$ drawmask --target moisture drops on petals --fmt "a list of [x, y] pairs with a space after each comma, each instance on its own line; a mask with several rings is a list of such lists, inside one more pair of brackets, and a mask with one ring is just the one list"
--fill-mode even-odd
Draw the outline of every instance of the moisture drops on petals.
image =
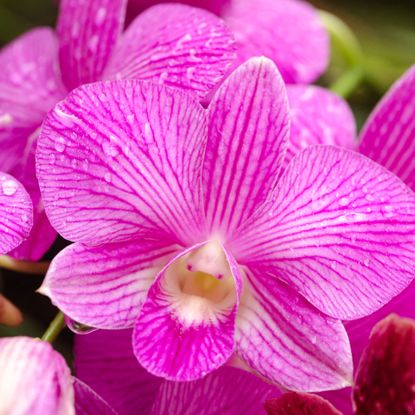
[[[72, 89], [93, 81], [113, 79], [143, 79], [184, 89], [203, 99], [219, 83], [235, 58], [235, 40], [223, 21], [207, 11], [180, 4], [165, 4], [152, 7], [135, 18], [122, 34], [127, 0], [99, 0], [95, 1], [71, 0], [60, 0], [56, 33], [48, 27], [35, 28], [25, 33], [0, 50], [0, 169], [11, 174], [21, 181], [31, 196], [34, 204], [34, 224], [30, 237], [14, 251], [9, 254], [15, 258], [38, 261], [56, 239], [56, 232], [50, 225], [45, 213], [35, 173], [35, 151], [39, 127], [46, 113]], [[64, 150], [64, 144], [58, 140], [55, 153], [50, 154], [51, 166]], [[89, 163], [80, 163], [87, 170]]]
[[[41, 290], [72, 319], [92, 327], [115, 329], [133, 327], [133, 350], [140, 364], [152, 374], [171, 380], [196, 380], [226, 363], [234, 354], [263, 377], [286, 388], [303, 391], [339, 388], [351, 383], [352, 363], [349, 341], [341, 319], [352, 319], [372, 313], [406, 287], [414, 277], [415, 235], [415, 195], [397, 177], [359, 153], [330, 146], [314, 146], [295, 157], [281, 175], [289, 132], [290, 117], [285, 86], [275, 65], [267, 58], [254, 58], [239, 67], [219, 88], [206, 111], [188, 92], [139, 81], [123, 81], [91, 84], [75, 90], [49, 113], [44, 123], [37, 147], [37, 172], [48, 217], [60, 234], [76, 243], [62, 251], [53, 261]], [[66, 145], [54, 164], [50, 165], [50, 154], [56, 153], [56, 142]], [[86, 170], [72, 160], [89, 162]], [[364, 196], [369, 193], [379, 196], [373, 201]]]

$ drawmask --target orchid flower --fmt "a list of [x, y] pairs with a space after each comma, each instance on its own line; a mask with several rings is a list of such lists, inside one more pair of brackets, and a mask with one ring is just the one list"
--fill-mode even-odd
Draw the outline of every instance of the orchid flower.
[[74, 365], [77, 377], [89, 385], [117, 411], [118, 415], [164, 415], [175, 413], [182, 415], [206, 415], [213, 414], [234, 415], [245, 414], [249, 415], [264, 414], [264, 403], [268, 398], [280, 396], [279, 390], [250, 373], [235, 367], [225, 366], [199, 380], [188, 382], [172, 382], [153, 376], [140, 366], [134, 355], [131, 340], [132, 330], [122, 330], [114, 331], [98, 330], [93, 333], [75, 336]]
[[[0, 172], [0, 255], [5, 254], [19, 246], [28, 236], [32, 226], [33, 220], [33, 206], [29, 195], [21, 183], [11, 176], [5, 173]], [[0, 294], [0, 324], [17, 325], [21, 322], [22, 318], [20, 311], [8, 300]]]
[[[329, 118], [327, 108], [315, 87], [301, 86], [292, 87], [302, 91], [301, 96], [307, 96], [307, 99], [294, 99], [290, 96], [291, 111], [300, 116], [295, 116], [294, 122], [298, 131], [308, 131], [301, 137], [298, 133], [290, 135], [290, 146], [287, 157], [292, 157], [301, 149], [314, 144], [332, 144], [335, 136], [338, 145], [357, 150], [381, 164], [397, 175], [415, 191], [415, 167], [412, 161], [414, 157], [415, 143], [415, 66], [407, 71], [391, 88], [372, 113], [362, 130], [359, 141], [353, 139], [353, 136], [344, 132], [346, 123], [339, 120], [328, 126]], [[415, 318], [415, 311], [413, 305], [413, 299], [415, 295], [415, 285], [413, 282], [407, 289], [378, 311], [367, 317], [346, 323], [346, 327], [351, 343], [355, 365], [359, 362], [370, 333], [375, 324], [391, 313], [397, 313], [402, 316]], [[325, 395], [339, 407], [345, 415], [353, 414], [350, 399], [350, 389], [339, 390]], [[325, 132], [320, 129], [321, 134], [311, 133], [323, 124]], [[338, 113], [343, 112], [338, 106]]]
[[122, 35], [126, 0], [101, 0], [95, 1], [61, 0], [56, 34], [52, 29], [43, 27], [30, 30], [0, 51], [0, 65], [2, 69], [0, 76], [0, 169], [12, 174], [23, 183], [31, 195], [34, 205], [34, 225], [30, 238], [10, 254], [18, 259], [39, 260], [55, 240], [56, 233], [49, 223], [45, 215], [35, 174], [35, 161], [34, 157], [39, 127], [46, 113], [72, 89], [82, 84], [103, 79], [135, 78], [152, 80], [192, 91], [203, 98], [223, 76], [234, 57], [234, 39], [221, 20], [208, 12], [182, 5], [169, 4], [153, 7], [136, 18]]
[[85, 384], [71, 376], [69, 369], [61, 355], [52, 349], [50, 344], [37, 339], [22, 337], [0, 338], [0, 415], [43, 415], [47, 414], [60, 415], [95, 415], [99, 413], [103, 415], [117, 415], [106, 402]]
[[[358, 415], [384, 415], [413, 414], [415, 410], [415, 366], [413, 356], [413, 352], [415, 345], [415, 321], [398, 317], [394, 315], [390, 315], [375, 326], [370, 336], [368, 343], [360, 360], [353, 389], [354, 411], [343, 412]], [[269, 415], [297, 415], [301, 407], [301, 414], [308, 415], [342, 415], [329, 402], [316, 395], [291, 393], [269, 401], [265, 404]]]
[[289, 111], [284, 83], [273, 62], [265, 58], [254, 58], [241, 65], [220, 87], [206, 110], [186, 92], [137, 80], [90, 84], [76, 89], [47, 115], [39, 139], [37, 151], [37, 173], [48, 218], [60, 234], [76, 243], [64, 249], [53, 261], [41, 289], [69, 318], [96, 328], [115, 329], [134, 327], [133, 346], [138, 362], [152, 374], [171, 380], [196, 380], [223, 365], [235, 353], [249, 367], [274, 383], [295, 390], [326, 390], [349, 385], [352, 373], [350, 345], [341, 319], [353, 319], [372, 313], [405, 288], [414, 279], [414, 234], [415, 194], [394, 175], [367, 158], [352, 151], [329, 146], [310, 147], [294, 158], [280, 177], [289, 131]]
[[[223, 18], [235, 35], [238, 47], [238, 63], [242, 63], [250, 57], [263, 55], [273, 60], [277, 65], [285, 81], [289, 83], [310, 83], [316, 80], [327, 68], [329, 61], [329, 37], [315, 9], [305, 1], [299, 0], [182, 0], [181, 2], [208, 9], [216, 13]], [[130, 13], [133, 15], [149, 6], [160, 2], [160, 0], [129, 0]]]

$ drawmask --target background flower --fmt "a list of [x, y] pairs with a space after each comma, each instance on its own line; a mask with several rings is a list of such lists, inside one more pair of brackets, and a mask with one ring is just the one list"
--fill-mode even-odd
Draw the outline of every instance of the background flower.
[[57, 233], [49, 224], [44, 211], [35, 175], [34, 155], [39, 127], [47, 111], [69, 91], [82, 84], [102, 79], [139, 78], [176, 86], [194, 92], [203, 97], [213, 88], [222, 77], [234, 58], [234, 41], [232, 35], [220, 19], [205, 11], [182, 5], [160, 5], [148, 10], [136, 18], [122, 34], [126, 4], [126, 0], [102, 0], [91, 3], [78, 0], [62, 0], [60, 4], [60, 12], [56, 33], [51, 29], [43, 27], [30, 30], [0, 51], [0, 64], [3, 69], [0, 78], [0, 169], [11, 173], [23, 183], [31, 195], [34, 205], [34, 225], [30, 238], [11, 253], [14, 257], [33, 260], [39, 260], [55, 239]]

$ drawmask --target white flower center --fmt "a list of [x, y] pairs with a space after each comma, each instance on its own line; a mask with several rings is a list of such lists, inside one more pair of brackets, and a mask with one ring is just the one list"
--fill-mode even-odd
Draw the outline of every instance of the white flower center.
[[236, 295], [233, 277], [223, 249], [217, 241], [211, 241], [200, 248], [184, 256], [171, 265], [166, 272], [165, 290], [170, 299], [172, 309], [179, 320], [186, 325], [214, 324], [218, 322], [222, 315], [230, 311], [236, 302]]

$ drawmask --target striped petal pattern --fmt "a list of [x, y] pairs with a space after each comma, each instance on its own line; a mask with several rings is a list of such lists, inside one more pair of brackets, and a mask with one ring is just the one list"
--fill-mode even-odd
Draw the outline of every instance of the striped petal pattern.
[[265, 200], [276, 181], [285, 152], [286, 141], [289, 133], [288, 106], [284, 84], [275, 66], [270, 60], [263, 58], [253, 58], [238, 68], [224, 83], [215, 95], [208, 109], [209, 119], [209, 137], [203, 169], [203, 185], [205, 197], [205, 209], [208, 222], [212, 232], [228, 236]]
[[33, 205], [33, 225], [29, 237], [15, 249], [8, 254], [17, 259], [36, 261], [40, 260], [55, 240], [57, 235], [56, 231], [52, 228], [46, 215], [40, 193], [39, 185], [36, 177], [35, 156], [36, 147], [40, 129], [37, 129], [28, 139], [23, 154], [20, 155], [18, 164], [11, 171], [14, 177], [20, 181], [30, 195]]
[[286, 83], [310, 83], [318, 78], [325, 70], [329, 61], [329, 37], [323, 26], [315, 9], [306, 2], [299, 0], [233, 0], [223, 12], [222, 16], [235, 35], [237, 41], [239, 62], [243, 62], [250, 57], [263, 55], [273, 60], [277, 65]]
[[378, 105], [369, 118], [364, 127], [361, 134], [360, 152], [371, 158], [384, 166], [397, 175], [415, 191], [415, 66], [413, 66], [396, 82]]
[[[231, 356], [234, 346], [235, 321], [241, 290], [241, 279], [237, 266], [232, 257], [228, 256], [229, 279], [212, 281], [213, 275], [206, 280], [206, 273], [192, 272], [186, 265], [188, 260], [206, 244], [200, 244], [182, 252], [167, 264], [151, 287], [134, 328], [133, 339], [134, 352], [140, 364], [151, 373], [169, 380], [186, 381], [198, 379], [224, 364]], [[209, 286], [217, 287], [209, 292]], [[198, 285], [198, 278], [202, 278], [202, 282]]]
[[54, 32], [48, 28], [36, 28], [24, 34], [2, 49], [0, 53], [0, 104], [0, 169], [8, 172], [19, 163], [29, 136], [40, 124], [46, 112], [59, 100], [65, 95], [65, 89], [61, 84], [59, 71], [57, 41]]
[[233, 245], [233, 251], [239, 263], [246, 264], [262, 274], [281, 279], [293, 287], [321, 311], [335, 318], [352, 319], [372, 313], [404, 289], [412, 281], [414, 274], [415, 235], [414, 231], [415, 195], [397, 177], [367, 158], [354, 152], [330, 146], [314, 146], [304, 151], [294, 158], [285, 171], [277, 187], [274, 199], [238, 233], [242, 237]]
[[70, 90], [82, 84], [95, 81], [101, 76], [123, 27], [127, 0], [94, 0], [90, 1], [76, 0], [61, 0], [57, 31], [59, 38], [59, 57], [62, 70], [62, 77], [66, 86]]
[[236, 337], [236, 351], [248, 365], [266, 379], [286, 389], [304, 391], [315, 391], [335, 389], [351, 384], [353, 367], [350, 347], [346, 332], [341, 322], [326, 316], [309, 304], [291, 288], [275, 279], [264, 278], [258, 274], [254, 275], [249, 272], [245, 293], [238, 314]]
[[75, 415], [74, 406], [74, 394], [70, 372], [64, 360], [58, 353], [54, 351], [50, 344], [39, 340], [25, 337], [0, 338], [0, 413], [11, 415], [43, 415], [47, 414], [66, 415]]
[[196, 92], [200, 97], [204, 97], [222, 78], [235, 57], [233, 36], [230, 31], [219, 18], [206, 11], [179, 4], [164, 4], [150, 8], [139, 15], [130, 25], [122, 37], [112, 57], [105, 74], [105, 79], [122, 79], [133, 78], [144, 79]]
[[93, 327], [112, 329], [132, 327], [148, 290], [159, 272], [175, 252], [175, 248], [161, 243], [143, 242], [110, 244], [97, 247], [89, 247], [79, 243], [74, 244], [66, 248], [57, 255], [52, 262], [40, 291], [50, 297], [53, 303], [72, 319]]
[[116, 81], [82, 86], [75, 90], [49, 113], [45, 120], [37, 147], [37, 174], [46, 211], [53, 227], [67, 239], [92, 244], [121, 241], [148, 234], [183, 243], [198, 242], [204, 226], [201, 208], [200, 171], [206, 140], [206, 121], [203, 109], [191, 96], [181, 91], [137, 81]]
[[32, 226], [33, 220], [33, 206], [29, 195], [20, 183], [10, 175], [0, 172], [0, 254], [6, 253], [17, 247], [28, 236]]
[[356, 123], [352, 112], [346, 101], [338, 96], [323, 88], [315, 86], [295, 85], [288, 85], [287, 90], [290, 107], [291, 127], [290, 138], [286, 157], [284, 161], [285, 165], [299, 152], [309, 146], [319, 144], [333, 145], [356, 150], [358, 145], [356, 135]]

